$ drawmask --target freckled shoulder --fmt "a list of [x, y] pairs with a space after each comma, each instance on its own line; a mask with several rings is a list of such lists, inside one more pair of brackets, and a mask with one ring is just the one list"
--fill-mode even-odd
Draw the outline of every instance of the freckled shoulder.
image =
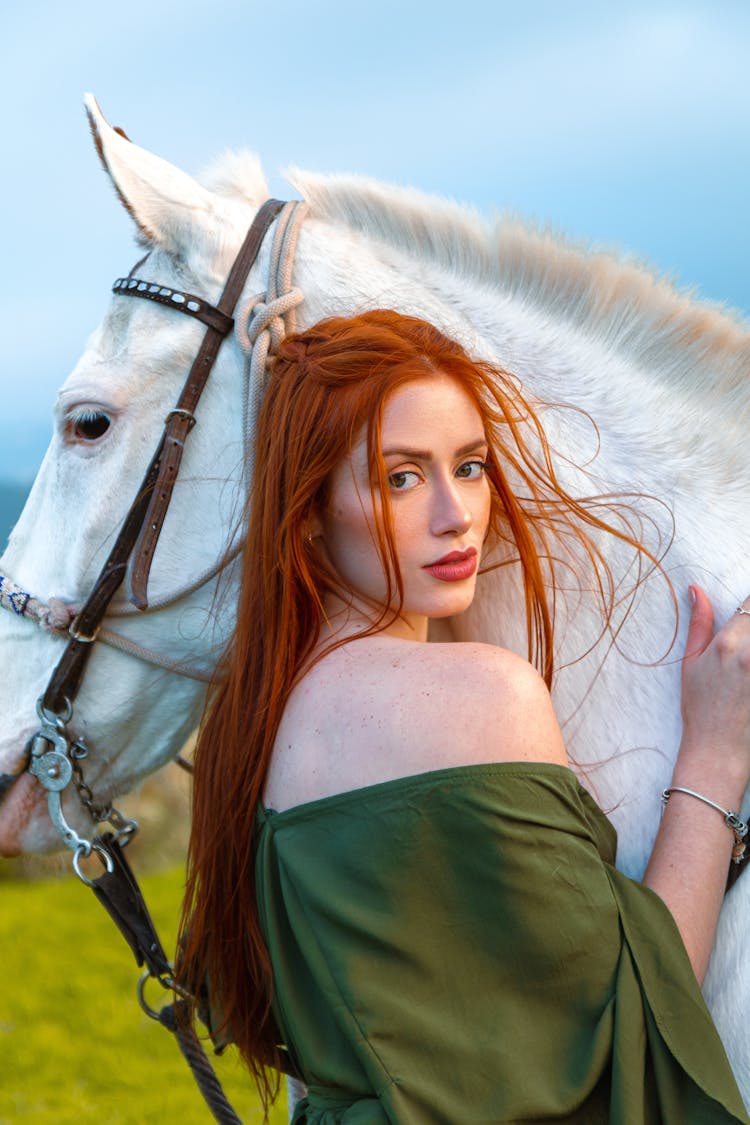
[[474, 643], [410, 643], [376, 636], [336, 650], [311, 669], [291, 694], [279, 730], [264, 793], [266, 804], [277, 809], [373, 783], [441, 768], [505, 761], [543, 761], [568, 764], [562, 739], [544, 682], [526, 661], [505, 649]]
[[565, 748], [546, 685], [534, 668], [524, 659], [513, 653], [495, 646], [476, 643], [452, 643], [415, 646], [408, 662], [412, 666], [407, 677], [415, 753], [422, 747], [434, 769], [444, 765], [500, 761], [545, 761], [568, 765]]

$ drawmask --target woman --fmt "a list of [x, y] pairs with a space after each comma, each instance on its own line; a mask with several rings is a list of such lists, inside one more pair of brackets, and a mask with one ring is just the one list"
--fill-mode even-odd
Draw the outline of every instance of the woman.
[[[597, 587], [606, 629], [617, 592], [598, 542], [612, 534], [648, 556], [625, 531], [601, 519], [601, 505], [571, 498], [557, 481], [542, 427], [509, 376], [473, 359], [429, 324], [392, 311], [330, 319], [284, 342], [273, 368], [259, 426], [238, 621], [200, 737], [197, 755], [183, 966], [186, 981], [208, 979], [232, 1036], [265, 1093], [282, 1041], [309, 1088], [294, 1121], [356, 1125], [486, 1122], [748, 1122], [699, 988], [710, 951], [736, 834], [704, 796], [725, 810], [738, 809], [750, 772], [750, 619], [739, 613], [712, 639], [712, 610], [704, 592], [691, 587], [693, 607], [684, 672], [684, 731], [669, 799], [643, 887], [614, 870], [614, 830], [571, 772], [548, 692], [553, 670], [554, 557], [578, 558], [581, 588]], [[483, 644], [426, 644], [429, 623], [460, 613], [471, 604], [480, 567], [499, 562], [520, 564], [530, 660]]]

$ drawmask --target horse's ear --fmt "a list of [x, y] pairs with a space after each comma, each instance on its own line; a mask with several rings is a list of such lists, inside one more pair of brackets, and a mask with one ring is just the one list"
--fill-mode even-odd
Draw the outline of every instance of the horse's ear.
[[216, 197], [191, 177], [166, 161], [133, 144], [122, 130], [111, 127], [105, 119], [93, 95], [85, 94], [85, 105], [95, 144], [105, 170], [110, 177], [120, 199], [136, 224], [143, 239], [150, 243], [157, 243], [172, 253], [179, 253], [194, 242], [197, 226], [202, 216], [210, 215], [216, 208]]

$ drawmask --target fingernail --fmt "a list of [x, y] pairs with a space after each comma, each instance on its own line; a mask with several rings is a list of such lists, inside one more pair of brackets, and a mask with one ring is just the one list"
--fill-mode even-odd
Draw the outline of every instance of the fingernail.
[[691, 607], [694, 607], [696, 602], [696, 592], [695, 587], [691, 585], [688, 588], [688, 596], [689, 602]]

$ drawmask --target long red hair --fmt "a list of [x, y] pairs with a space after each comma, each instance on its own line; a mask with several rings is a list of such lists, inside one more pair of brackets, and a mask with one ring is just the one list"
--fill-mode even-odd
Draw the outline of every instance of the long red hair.
[[324, 508], [329, 477], [363, 434], [367, 434], [371, 481], [382, 499], [375, 536], [392, 598], [368, 633], [382, 629], [402, 592], [379, 440], [384, 402], [400, 385], [440, 373], [453, 379], [470, 395], [482, 417], [489, 446], [487, 472], [492, 490], [490, 536], [520, 568], [524, 594], [529, 656], [550, 685], [553, 673], [554, 555], [570, 556], [570, 541], [577, 545], [576, 556], [591, 562], [606, 624], [615, 604], [614, 582], [592, 531], [608, 531], [643, 551], [631, 534], [602, 518], [601, 499], [573, 499], [558, 482], [543, 426], [512, 375], [486, 362], [470, 358], [461, 346], [425, 321], [380, 309], [348, 318], [331, 318], [284, 340], [273, 363], [257, 429], [254, 476], [247, 507], [247, 532], [236, 628], [218, 671], [196, 748], [192, 827], [182, 929], [181, 976], [189, 985], [207, 978], [220, 1001], [224, 1023], [267, 1098], [272, 1089], [265, 1066], [278, 1062], [277, 1035], [271, 1011], [272, 973], [256, 906], [254, 838], [258, 805], [282, 714], [294, 683], [307, 666], [319, 636], [326, 591], [341, 588], [341, 580], [308, 538], [314, 514]]

